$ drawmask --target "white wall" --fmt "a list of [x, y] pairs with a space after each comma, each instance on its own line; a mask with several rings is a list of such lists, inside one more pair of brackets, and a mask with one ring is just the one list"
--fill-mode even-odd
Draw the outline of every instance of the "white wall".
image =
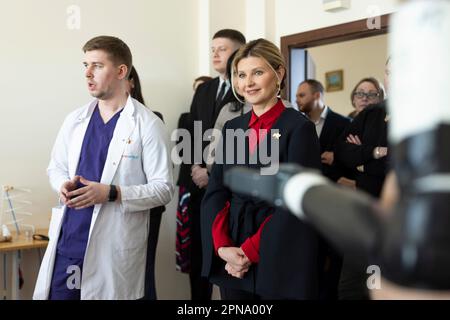
[[301, 32], [317, 29], [348, 22], [394, 12], [401, 0], [351, 0], [351, 8], [336, 12], [324, 12], [321, 0], [234, 0], [228, 1], [210, 0], [210, 37], [221, 28], [236, 28], [245, 34], [248, 41], [259, 37], [263, 37], [279, 45], [280, 37]]
[[344, 80], [343, 82], [344, 86], [343, 90], [332, 92], [325, 92], [325, 103], [329, 105], [335, 111], [344, 115], [348, 115], [354, 109], [351, 104], [350, 97], [350, 93], [357, 82], [363, 78], [371, 76], [376, 78], [383, 84], [384, 68], [387, 55], [387, 35], [381, 35], [372, 37], [342, 42], [307, 49], [316, 65], [316, 79], [322, 83], [325, 88], [325, 73], [330, 71], [339, 70], [343, 70]]
[[[210, 0], [210, 8], [209, 25], [210, 31], [208, 40], [210, 41], [209, 52], [211, 52], [211, 40], [214, 34], [218, 31], [222, 29], [235, 29], [240, 31], [245, 34], [245, 1], [239, 0]], [[210, 73], [213, 77], [218, 75], [210, 64]], [[210, 54], [209, 57], [210, 60]]]
[[[30, 188], [33, 192], [31, 196], [33, 217], [26, 221], [40, 227], [47, 227], [51, 207], [56, 204], [57, 196], [51, 191], [45, 171], [54, 139], [64, 117], [71, 111], [89, 101], [83, 74], [81, 46], [91, 37], [102, 34], [114, 35], [123, 39], [130, 47], [134, 55], [134, 63], [140, 75], [147, 104], [164, 115], [169, 131], [175, 128], [179, 114], [188, 110], [192, 96], [192, 83], [197, 74], [197, 61], [191, 58], [198, 55], [196, 17], [198, 8], [196, 0], [168, 0], [164, 1], [132, 0], [125, 1], [115, 0], [38, 0], [17, 0], [0, 3], [0, 25], [2, 44], [0, 55], [3, 67], [0, 85], [3, 94], [0, 109], [0, 183]], [[157, 262], [158, 289], [161, 298], [188, 298], [189, 294], [186, 276], [175, 271], [175, 208], [172, 202], [164, 216], [161, 231]], [[67, 28], [67, 7], [73, 4], [81, 8], [81, 30], [71, 30]], [[26, 281], [30, 283], [35, 275], [26, 275]], [[26, 291], [22, 296], [29, 299], [31, 290]]]
[[275, 34], [279, 45], [280, 37], [288, 35], [326, 27], [375, 16], [394, 12], [397, 8], [398, 0], [351, 0], [351, 8], [336, 12], [328, 12], [324, 11], [322, 1], [318, 0], [278, 0], [275, 2], [276, 28]]

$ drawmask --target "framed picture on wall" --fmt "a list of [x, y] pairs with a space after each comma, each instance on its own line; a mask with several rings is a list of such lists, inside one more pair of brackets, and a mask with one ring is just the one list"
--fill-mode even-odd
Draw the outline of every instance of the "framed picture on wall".
[[343, 90], [343, 70], [337, 70], [333, 71], [325, 73], [326, 91], [329, 92], [338, 91]]

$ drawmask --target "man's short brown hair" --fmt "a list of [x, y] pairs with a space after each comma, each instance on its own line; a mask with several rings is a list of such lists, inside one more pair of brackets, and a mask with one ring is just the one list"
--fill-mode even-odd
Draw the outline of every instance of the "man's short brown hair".
[[89, 40], [83, 47], [83, 52], [91, 51], [96, 50], [102, 50], [106, 52], [109, 56], [110, 60], [116, 65], [123, 64], [127, 66], [128, 72], [126, 77], [128, 78], [132, 68], [132, 55], [130, 50], [128, 46], [120, 39], [116, 37], [108, 36], [98, 36]]
[[310, 87], [312, 93], [314, 93], [319, 92], [322, 96], [324, 93], [324, 88], [322, 84], [318, 81], [314, 79], [308, 79], [301, 82], [299, 86], [305, 83]]
[[246, 42], [245, 36], [240, 32], [236, 30], [232, 29], [223, 29], [218, 31], [214, 34], [213, 39], [220, 38], [226, 38], [230, 40], [239, 44], [239, 46], [244, 45]]

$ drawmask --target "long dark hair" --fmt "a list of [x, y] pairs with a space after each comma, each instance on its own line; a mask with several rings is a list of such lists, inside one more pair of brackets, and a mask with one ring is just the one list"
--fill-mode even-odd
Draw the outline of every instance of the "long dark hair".
[[128, 78], [129, 81], [133, 80], [134, 84], [134, 87], [130, 90], [131, 92], [130, 93], [131, 97], [137, 100], [144, 105], [145, 105], [144, 99], [142, 95], [140, 80], [137, 72], [134, 66], [133, 65], [130, 74]]
[[[233, 61], [238, 51], [237, 49], [228, 59], [226, 69], [227, 78], [229, 79], [231, 87], [232, 86], [233, 86], [232, 80], [233, 81], [232, 71]], [[238, 100], [234, 94], [233, 93], [231, 102], [229, 107], [231, 112], [238, 112], [242, 110], [243, 110], [244, 104], [243, 104]], [[236, 93], [236, 94], [241, 101], [244, 101], [244, 98]]]

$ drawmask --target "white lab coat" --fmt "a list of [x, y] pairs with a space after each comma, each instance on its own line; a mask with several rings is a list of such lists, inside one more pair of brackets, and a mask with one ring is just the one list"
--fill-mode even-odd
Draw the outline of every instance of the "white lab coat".
[[[121, 203], [111, 202], [95, 205], [92, 218], [84, 261], [81, 286], [81, 299], [137, 299], [144, 296], [144, 284], [148, 230], [151, 208], [167, 204], [172, 198], [174, 189], [169, 149], [168, 136], [163, 123], [157, 116], [136, 100], [129, 97], [117, 123], [109, 148], [100, 183], [119, 185], [121, 190]], [[75, 176], [84, 137], [97, 100], [95, 100], [87, 105], [71, 113], [65, 120], [58, 134], [52, 151], [50, 164], [47, 170], [52, 188], [58, 192], [64, 182]], [[50, 240], [41, 265], [33, 297], [35, 299], [47, 299], [49, 292], [57, 244], [61, 228], [65, 207], [53, 210], [49, 230]]]

